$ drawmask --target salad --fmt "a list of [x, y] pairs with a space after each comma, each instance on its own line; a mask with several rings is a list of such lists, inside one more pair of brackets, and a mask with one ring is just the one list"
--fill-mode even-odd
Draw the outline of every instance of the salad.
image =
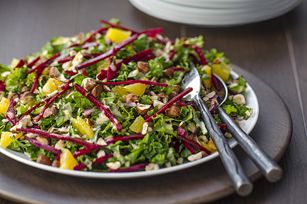
[[247, 81], [241, 76], [235, 79], [230, 74], [229, 60], [223, 54], [215, 49], [207, 50], [203, 49], [204, 41], [203, 36], [171, 40], [161, 34], [163, 29], [159, 28], [137, 31], [121, 26], [116, 18], [109, 21], [101, 21], [101, 27], [95, 31], [84, 33], [71, 37], [54, 37], [42, 47], [41, 51], [19, 59], [13, 59], [9, 66], [0, 65], [0, 146], [26, 154], [30, 159], [39, 163], [64, 169], [85, 171], [114, 172], [148, 171], [173, 166], [203, 158], [217, 150], [193, 103], [182, 99], [191, 89], [183, 90], [180, 82], [189, 70], [191, 61], [196, 65], [201, 76], [203, 86], [201, 95], [223, 133], [227, 137], [231, 137], [226, 126], [215, 113], [218, 97], [211, 74], [215, 73], [225, 81], [230, 91], [230, 95], [223, 106], [224, 111], [237, 121], [248, 119], [252, 111], [246, 104], [244, 93]]

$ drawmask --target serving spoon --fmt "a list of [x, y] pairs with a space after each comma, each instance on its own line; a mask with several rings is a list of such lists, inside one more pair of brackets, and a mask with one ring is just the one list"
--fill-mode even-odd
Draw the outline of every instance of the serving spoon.
[[203, 102], [199, 94], [201, 87], [201, 82], [199, 74], [197, 70], [193, 64], [192, 69], [189, 73], [185, 75], [182, 85], [184, 89], [191, 87], [194, 89], [187, 95], [185, 97], [186, 100], [194, 101], [198, 109], [200, 110], [201, 116], [204, 121], [209, 134], [212, 138], [215, 144], [218, 151], [223, 164], [232, 182], [235, 189], [238, 194], [243, 196], [247, 195], [251, 192], [253, 188], [253, 184], [249, 180], [245, 174], [239, 162], [223, 134], [217, 125], [213, 117], [210, 112], [206, 106]]
[[218, 75], [213, 74], [213, 79], [217, 83], [215, 83], [217, 91], [221, 97], [218, 97], [219, 106], [217, 107], [217, 111], [222, 121], [226, 123], [228, 129], [232, 134], [242, 148], [246, 153], [252, 160], [260, 170], [267, 180], [271, 182], [276, 182], [281, 178], [282, 174], [282, 170], [278, 164], [273, 160], [269, 157], [267, 155], [263, 150], [261, 150], [254, 140], [239, 127], [231, 117], [227, 115], [221, 106], [226, 100], [228, 96], [228, 89], [226, 85], [222, 79]]

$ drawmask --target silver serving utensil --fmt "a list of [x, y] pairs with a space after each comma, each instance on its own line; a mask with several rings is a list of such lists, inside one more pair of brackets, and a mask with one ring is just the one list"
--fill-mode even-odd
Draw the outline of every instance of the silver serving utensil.
[[230, 178], [237, 193], [242, 196], [247, 195], [251, 192], [253, 188], [253, 184], [249, 180], [245, 174], [238, 160], [229, 145], [226, 139], [217, 125], [214, 119], [209, 111], [203, 102], [199, 95], [201, 88], [201, 82], [199, 74], [196, 68], [192, 64], [192, 70], [185, 76], [183, 80], [183, 85], [182, 83], [184, 89], [191, 87], [193, 88], [193, 91], [188, 94], [185, 98], [186, 100], [190, 100], [194, 101], [197, 107], [200, 111], [203, 120], [204, 120], [206, 127], [216, 146], [223, 164]]
[[278, 164], [264, 153], [259, 147], [253, 139], [248, 135], [233, 121], [231, 117], [226, 114], [221, 106], [226, 100], [228, 96], [228, 89], [226, 85], [222, 79], [219, 76], [215, 75], [213, 76], [219, 84], [219, 88], [218, 93], [222, 92], [223, 96], [220, 98], [219, 105], [217, 109], [221, 119], [225, 122], [229, 130], [245, 152], [252, 160], [257, 166], [261, 170], [262, 174], [266, 177], [268, 181], [272, 182], [276, 182], [281, 178], [282, 174], [282, 170]]

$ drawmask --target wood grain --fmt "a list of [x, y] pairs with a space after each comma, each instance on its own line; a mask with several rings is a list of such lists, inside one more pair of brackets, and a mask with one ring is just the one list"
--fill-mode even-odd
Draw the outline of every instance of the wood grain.
[[19, 57], [38, 50], [50, 37], [60, 35], [71, 35], [77, 32], [91, 30], [99, 26], [98, 20], [102, 18], [119, 17], [127, 25], [139, 29], [158, 26], [166, 28], [165, 34], [173, 37], [186, 34], [190, 36], [202, 34], [206, 36], [207, 46], [224, 50], [233, 62], [242, 66], [264, 80], [279, 93], [288, 106], [293, 120], [293, 137], [287, 153], [282, 162], [285, 171], [285, 175], [282, 181], [273, 185], [269, 185], [263, 180], [256, 183], [254, 193], [245, 199], [235, 196], [231, 196], [216, 203], [304, 203], [307, 199], [305, 191], [305, 183], [307, 179], [306, 142], [306, 130], [304, 130], [303, 116], [307, 117], [306, 113], [307, 89], [306, 80], [307, 76], [306, 69], [307, 65], [306, 61], [307, 49], [306, 41], [307, 17], [307, 7], [305, 2], [293, 12], [281, 18], [262, 23], [231, 28], [215, 29], [199, 28], [169, 23], [152, 18], [143, 14], [135, 9], [126, 1], [115, 0], [111, 1], [89, 0], [78, 1], [68, 0], [58, 1], [12, 0], [10, 1], [0, 1], [0, 63], [9, 63], [11, 58]]

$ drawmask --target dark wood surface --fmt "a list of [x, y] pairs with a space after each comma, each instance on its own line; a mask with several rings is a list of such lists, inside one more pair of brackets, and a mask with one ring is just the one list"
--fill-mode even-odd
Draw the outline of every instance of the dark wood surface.
[[[238, 64], [265, 81], [278, 92], [287, 105], [291, 114], [293, 122], [293, 136], [289, 147], [281, 163], [285, 171], [284, 179], [275, 184], [268, 184], [263, 178], [255, 183], [255, 189], [252, 195], [244, 198], [233, 195], [216, 202], [219, 203], [305, 203], [307, 199], [306, 189], [307, 171], [307, 161], [305, 156], [307, 152], [306, 139], [306, 126], [305, 119], [307, 112], [307, 91], [307, 67], [307, 21], [307, 6], [305, 2], [292, 12], [282, 17], [262, 23], [229, 28], [201, 28], [169, 23], [149, 17], [133, 8], [127, 1], [114, 0], [110, 1], [94, 0], [88, 1], [84, 0], [58, 1], [37, 1], [31, 0], [25, 1], [8, 0], [0, 2], [0, 62], [9, 63], [11, 58], [22, 56], [39, 49], [50, 37], [60, 35], [71, 35], [83, 31], [92, 30], [99, 26], [98, 20], [102, 18], [107, 19], [113, 17], [121, 18], [124, 24], [139, 29], [160, 26], [165, 27], [165, 34], [174, 37], [182, 35], [192, 36], [201, 34], [205, 35], [207, 47], [215, 47], [224, 51], [234, 63]], [[10, 203], [1, 199], [0, 203]]]

